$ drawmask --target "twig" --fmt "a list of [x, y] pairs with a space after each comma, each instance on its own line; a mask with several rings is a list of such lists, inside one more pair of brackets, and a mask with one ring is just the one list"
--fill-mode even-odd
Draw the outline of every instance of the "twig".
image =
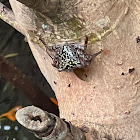
[[24, 31], [21, 27], [16, 20], [14, 15], [12, 11], [0, 2], [0, 18], [7, 23], [17, 30], [24, 35], [25, 35]]
[[4, 78], [11, 81], [16, 88], [22, 89], [22, 90], [29, 99], [30, 99], [33, 104], [34, 105], [39, 107], [49, 112], [53, 113], [57, 115], [59, 114], [58, 107], [53, 103], [50, 100], [37, 86], [31, 82], [31, 80], [16, 67], [2, 56], [0, 54], [0, 72]]
[[83, 132], [78, 128], [74, 126], [70, 123], [66, 122], [64, 119], [60, 119], [60, 118], [52, 114], [42, 110], [34, 106], [29, 106], [27, 107], [26, 107], [17, 111], [16, 116], [17, 121], [22, 125], [32, 132], [33, 133], [39, 138], [45, 140], [85, 140], [85, 136]]

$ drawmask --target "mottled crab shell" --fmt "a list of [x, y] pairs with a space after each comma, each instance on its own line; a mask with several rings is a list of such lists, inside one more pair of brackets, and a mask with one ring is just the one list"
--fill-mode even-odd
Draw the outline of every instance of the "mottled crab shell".
[[54, 60], [54, 64], [53, 65], [58, 68], [58, 71], [63, 71], [63, 70], [67, 71], [71, 71], [73, 69], [78, 68], [82, 68], [89, 65], [92, 59], [92, 56], [89, 55], [85, 53], [85, 47], [81, 45], [73, 43], [69, 44], [67, 43], [65, 44], [61, 47], [62, 46], [58, 47], [57, 46], [56, 53]]

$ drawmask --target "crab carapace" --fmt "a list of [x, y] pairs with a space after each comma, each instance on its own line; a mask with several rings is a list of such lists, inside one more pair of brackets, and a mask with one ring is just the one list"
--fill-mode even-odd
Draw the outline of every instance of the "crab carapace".
[[100, 54], [102, 51], [102, 50], [92, 55], [87, 54], [86, 51], [87, 46], [88, 42], [88, 37], [86, 37], [85, 44], [83, 45], [78, 44], [74, 43], [66, 43], [62, 46], [57, 45], [53, 47], [53, 49], [55, 52], [56, 53], [54, 58], [53, 59], [53, 63], [52, 65], [57, 68], [59, 72], [62, 71], [70, 71], [77, 68], [83, 68], [89, 65], [90, 65], [91, 62], [93, 58]]

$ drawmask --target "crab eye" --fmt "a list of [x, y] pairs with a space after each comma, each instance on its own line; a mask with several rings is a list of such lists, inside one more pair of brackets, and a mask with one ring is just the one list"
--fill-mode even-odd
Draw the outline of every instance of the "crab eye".
[[75, 44], [73, 43], [69, 46], [74, 47], [75, 47]]

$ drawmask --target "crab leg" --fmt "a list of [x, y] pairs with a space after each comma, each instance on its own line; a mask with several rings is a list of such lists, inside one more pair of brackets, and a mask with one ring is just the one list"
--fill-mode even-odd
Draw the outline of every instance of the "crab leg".
[[84, 47], [85, 48], [87, 48], [88, 40], [88, 36], [86, 36]]
[[92, 58], [94, 58], [103, 52], [102, 51], [102, 50], [92, 55]]

